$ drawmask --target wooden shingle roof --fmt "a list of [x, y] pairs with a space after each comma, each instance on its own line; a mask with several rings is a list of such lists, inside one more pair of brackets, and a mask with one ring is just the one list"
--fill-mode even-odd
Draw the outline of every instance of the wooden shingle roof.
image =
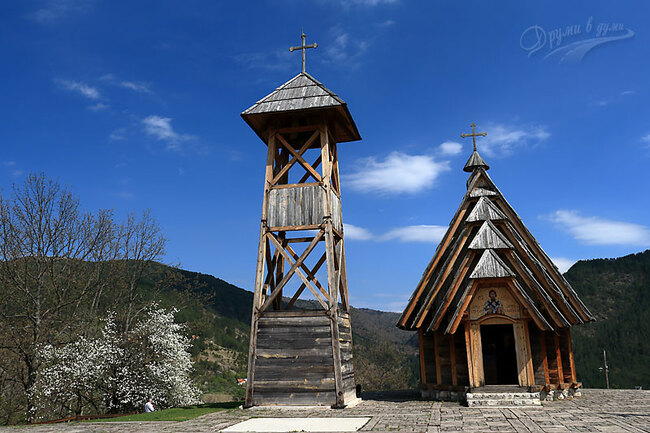
[[490, 281], [498, 281], [509, 288], [541, 329], [552, 330], [594, 320], [593, 316], [536, 240], [487, 174], [487, 166], [478, 153], [474, 152], [472, 171], [467, 184], [468, 188], [448, 228], [397, 324], [401, 329], [412, 330], [435, 331], [441, 329], [448, 333], [455, 333], [477, 284]]
[[277, 88], [240, 114], [253, 130], [266, 142], [264, 132], [271, 118], [285, 118], [290, 117], [296, 121], [307, 123], [315, 116], [323, 114], [335, 119], [333, 133], [337, 142], [360, 140], [360, 135], [344, 101], [338, 96], [313, 77], [306, 72], [302, 72]]

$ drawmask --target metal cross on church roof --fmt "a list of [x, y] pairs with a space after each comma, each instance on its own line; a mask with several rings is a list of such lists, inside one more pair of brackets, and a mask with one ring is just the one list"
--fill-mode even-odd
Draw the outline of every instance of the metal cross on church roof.
[[473, 139], [473, 150], [475, 151], [477, 150], [476, 145], [476, 138], [477, 136], [481, 136], [485, 137], [487, 134], [487, 132], [476, 133], [475, 130], [476, 125], [477, 124], [473, 123], [470, 125], [472, 129], [472, 133], [462, 133], [461, 136], [463, 138], [470, 137], [470, 135]]
[[319, 44], [315, 43], [309, 45], [305, 45], [305, 42], [306, 36], [303, 32], [301, 35], [302, 41], [302, 45], [297, 47], [290, 47], [288, 50], [292, 52], [296, 50], [302, 50], [302, 73], [306, 73], [305, 64], [305, 53], [306, 49], [311, 48], [317, 48]]

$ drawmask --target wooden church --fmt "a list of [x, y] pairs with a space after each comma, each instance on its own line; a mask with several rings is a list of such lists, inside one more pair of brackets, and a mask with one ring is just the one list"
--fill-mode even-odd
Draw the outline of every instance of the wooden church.
[[439, 395], [441, 391], [476, 392], [486, 385], [511, 385], [527, 387], [529, 391], [553, 391], [579, 387], [576, 376], [570, 332], [570, 326], [594, 320], [593, 316], [526, 227], [487, 173], [489, 167], [476, 150], [476, 136], [486, 136], [476, 132], [472, 123], [472, 133], [461, 136], [474, 139], [474, 150], [464, 168], [470, 174], [462, 201], [397, 324], [399, 328], [418, 332], [420, 356], [421, 386], [423, 395]]

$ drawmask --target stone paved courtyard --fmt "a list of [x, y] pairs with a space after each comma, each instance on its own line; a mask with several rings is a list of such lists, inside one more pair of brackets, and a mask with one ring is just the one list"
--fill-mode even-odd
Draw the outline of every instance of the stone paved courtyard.
[[547, 402], [540, 408], [485, 409], [467, 408], [454, 403], [445, 403], [376, 395], [365, 396], [365, 400], [353, 408], [342, 410], [320, 409], [274, 409], [230, 410], [213, 413], [186, 422], [146, 422], [78, 423], [0, 428], [0, 432], [57, 433], [88, 432], [92, 433], [107, 432], [115, 433], [130, 432], [215, 432], [244, 420], [254, 417], [357, 417], [366, 416], [372, 419], [359, 431], [386, 432], [565, 432], [650, 432], [650, 391], [616, 390], [584, 390], [582, 397], [566, 401]]

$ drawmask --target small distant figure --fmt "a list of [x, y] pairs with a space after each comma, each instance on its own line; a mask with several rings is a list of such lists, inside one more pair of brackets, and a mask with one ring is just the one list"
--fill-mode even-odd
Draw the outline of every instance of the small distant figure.
[[237, 380], [237, 384], [238, 386], [242, 386], [246, 385], [247, 381], [247, 378], [238, 378]]
[[489, 299], [485, 302], [484, 309], [484, 314], [503, 314], [503, 310], [501, 302], [497, 299], [495, 290], [489, 290]]
[[154, 412], [155, 410], [154, 405], [153, 407], [152, 399], [149, 399], [147, 403], [145, 405], [145, 413], [147, 413]]

